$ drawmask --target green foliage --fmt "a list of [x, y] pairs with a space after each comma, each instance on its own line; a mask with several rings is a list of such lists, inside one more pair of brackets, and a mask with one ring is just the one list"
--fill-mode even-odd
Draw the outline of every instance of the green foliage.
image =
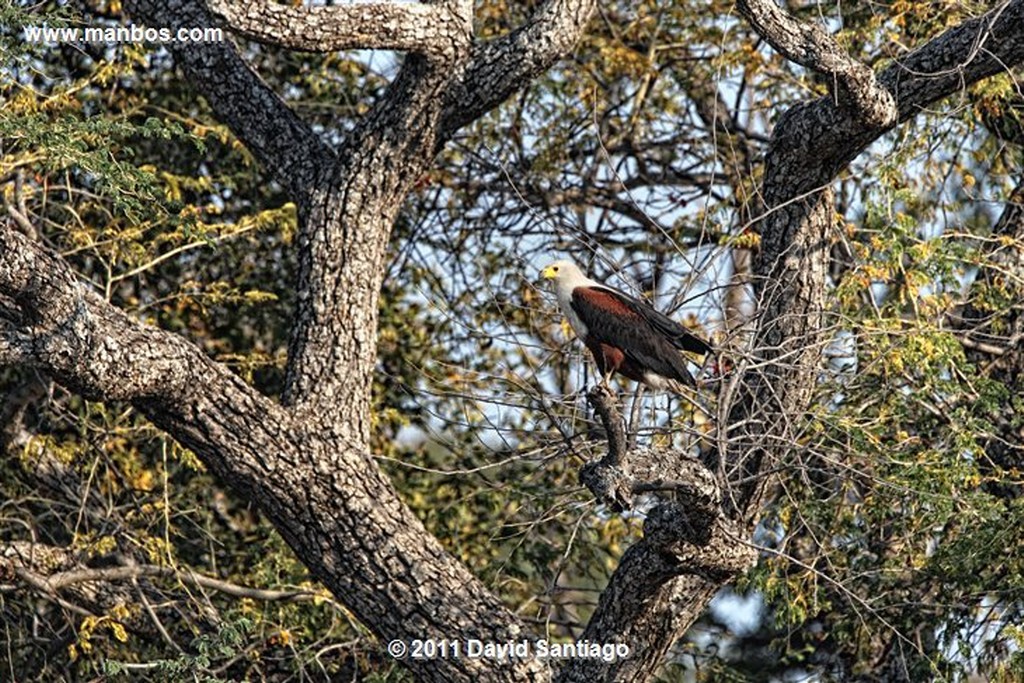
[[[828, 91], [827, 85], [762, 45], [725, 2], [607, 4], [572, 58], [463, 133], [412, 193], [393, 234], [393, 259], [381, 298], [372, 449], [404, 498], [429, 529], [531, 625], [555, 639], [579, 633], [622, 553], [639, 536], [641, 522], [596, 507], [577, 482], [578, 467], [605, 448], [578, 392], [594, 381], [585, 356], [533, 282], [538, 267], [564, 251], [729, 347], [726, 290], [731, 255], [757, 249], [756, 212], [762, 155], [773, 123], [789, 106]], [[991, 232], [1000, 206], [1021, 173], [1019, 74], [1003, 74], [902, 126], [858, 159], [836, 185], [835, 274], [830, 302], [837, 350], [826, 368], [763, 523], [764, 558], [740, 585], [763, 596], [770, 615], [750, 643], [717, 631], [716, 641], [757, 657], [758, 669], [687, 642], [676, 647], [663, 679], [760, 680], [795, 669], [837, 679], [867, 673], [885, 652], [907, 651], [913, 680], [950, 679], [976, 671], [1007, 682], [1023, 675], [1020, 604], [1024, 550], [1019, 437], [1005, 457], [995, 447], [1024, 428], [1024, 401], [989, 359], [972, 351], [953, 322], [968, 304], [985, 315], [988, 334], [1011, 336], [1021, 299], [1020, 274], [994, 255], [1020, 252], [1019, 240]], [[117, 21], [118, 3], [95, 3], [79, 17], [58, 2], [0, 7], [0, 186], [5, 204], [26, 212], [42, 241], [62, 253], [99, 293], [141, 319], [185, 336], [270, 396], [282, 390], [296, 267], [291, 243], [299, 217], [242, 146], [169, 69], [159, 51], [126, 46], [68, 53], [15, 39], [24, 25]], [[102, 567], [124, 558], [246, 586], [305, 590], [301, 601], [242, 598], [169, 577], [146, 579], [163, 635], [131, 589], [113, 608], [68, 594], [96, 612], [87, 618], [25, 593], [1, 594], [6, 644], [0, 662], [39, 680], [150, 677], [161, 680], [410, 680], [366, 631], [316, 585], [252, 503], [223, 490], [197, 459], [121, 405], [95, 405], [49, 385], [27, 411], [0, 470], [0, 543], [31, 540], [73, 552], [76, 562]], [[247, 57], [304, 119], [335, 140], [350, 130], [392, 76], [359, 55], [299, 55], [250, 45]], [[834, 20], [842, 45], [877, 69], [984, 7], [986, 3], [901, 1], [884, 6], [864, 3], [790, 8], [807, 20]], [[662, 400], [640, 401], [632, 430], [643, 443], [692, 442], [702, 429], [693, 415]], [[494, 0], [475, 6], [478, 35], [495, 37], [517, 25], [530, 6]], [[0, 387], [13, 393], [38, 381], [28, 373], [0, 368]]]
[[[230, 624], [225, 624], [217, 634], [199, 636], [192, 641], [191, 648], [196, 654], [183, 654], [174, 659], [156, 660], [147, 663], [146, 670], [149, 675], [172, 683], [198, 681], [205, 683], [226, 683], [231, 679], [219, 677], [215, 672], [221, 664], [244, 654], [243, 646], [247, 636], [253, 629], [253, 623], [247, 619], [241, 618]], [[99, 668], [102, 674], [116, 680], [120, 677], [130, 677], [132, 670], [123, 663], [115, 660], [104, 660]]]

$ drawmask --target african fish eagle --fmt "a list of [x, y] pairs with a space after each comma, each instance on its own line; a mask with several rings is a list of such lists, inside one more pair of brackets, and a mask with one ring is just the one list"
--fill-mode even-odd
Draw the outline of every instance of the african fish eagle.
[[681, 325], [644, 302], [586, 277], [573, 262], [562, 260], [550, 264], [541, 271], [541, 278], [554, 280], [556, 297], [563, 313], [576, 333], [591, 352], [605, 382], [616, 372], [656, 390], [666, 389], [681, 394], [680, 383], [693, 387], [695, 383], [681, 350], [704, 355], [712, 348]]

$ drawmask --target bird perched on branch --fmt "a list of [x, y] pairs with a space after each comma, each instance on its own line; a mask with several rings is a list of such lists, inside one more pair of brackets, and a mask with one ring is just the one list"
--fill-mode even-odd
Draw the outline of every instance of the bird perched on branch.
[[657, 311], [649, 304], [586, 277], [573, 262], [562, 260], [550, 264], [541, 271], [541, 278], [553, 280], [559, 306], [576, 333], [591, 352], [606, 384], [615, 371], [656, 390], [667, 389], [676, 393], [683, 393], [681, 386], [695, 387], [695, 382], [687, 367], [687, 361], [681, 350], [703, 355], [711, 351], [710, 345], [667, 316]]

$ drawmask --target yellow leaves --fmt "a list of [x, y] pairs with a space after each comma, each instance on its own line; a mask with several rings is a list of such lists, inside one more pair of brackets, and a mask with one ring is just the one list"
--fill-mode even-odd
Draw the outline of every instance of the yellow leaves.
[[155, 480], [153, 471], [149, 469], [143, 469], [135, 474], [135, 476], [129, 481], [129, 485], [133, 488], [140, 491], [152, 491], [155, 486]]
[[254, 304], [277, 301], [277, 297], [274, 293], [252, 289], [244, 292], [243, 299], [246, 303]]
[[382, 426], [387, 425], [394, 431], [410, 423], [409, 418], [396, 408], [389, 407], [387, 408], [371, 411], [371, 427], [379, 430]]
[[122, 624], [117, 622], [112, 622], [110, 626], [111, 631], [116, 639], [122, 643], [127, 642], [128, 638], [127, 632]]
[[639, 77], [645, 74], [651, 67], [650, 60], [644, 55], [631, 48], [621, 45], [613, 45], [605, 44], [600, 47], [599, 52], [602, 66], [606, 72], [620, 76], [626, 76]]
[[727, 235], [722, 238], [721, 243], [724, 245], [742, 249], [756, 249], [760, 247], [761, 241], [761, 235], [757, 232], [753, 230], [745, 230], [737, 235]]
[[171, 448], [172, 456], [186, 468], [195, 472], [205, 472], [206, 468], [193, 451], [178, 445], [172, 441]]
[[157, 564], [163, 564], [172, 560], [174, 555], [174, 548], [166, 539], [153, 536], [148, 536], [143, 539], [141, 545], [142, 549], [146, 554], [150, 562]]
[[880, 281], [885, 281], [890, 277], [891, 273], [888, 267], [871, 263], [863, 265], [859, 269], [859, 274], [869, 282]]
[[745, 42], [741, 44], [740, 48], [737, 52], [737, 59], [736, 63], [740, 63], [744, 64], [750, 68], [756, 69], [764, 64], [764, 58], [762, 53], [755, 43], [751, 42]]
[[117, 547], [117, 541], [114, 536], [104, 535], [99, 538], [88, 550], [90, 555], [98, 556], [105, 555], [114, 551]]
[[84, 534], [76, 534], [72, 540], [71, 547], [75, 550], [83, 553], [88, 557], [97, 557], [109, 554], [117, 548], [117, 541], [115, 537], [108, 535], [96, 536], [94, 532], [89, 532]]
[[285, 647], [287, 647], [291, 645], [294, 639], [290, 630], [286, 629], [282, 629], [269, 637], [268, 643], [272, 645], [279, 645]]
[[234, 139], [232, 134], [227, 126], [221, 125], [207, 125], [201, 122], [187, 119], [186, 124], [193, 135], [201, 138], [212, 137], [223, 145], [229, 145]]
[[613, 516], [595, 527], [598, 543], [608, 551], [607, 564], [608, 569], [614, 569], [621, 555], [640, 535], [639, 527], [628, 519], [618, 516]]
[[[321, 587], [316, 590], [313, 596], [313, 604], [318, 607], [325, 604], [333, 604], [334, 600], [333, 595], [325, 588]], [[303, 582], [299, 587], [306, 588], [311, 588], [313, 584], [308, 584], [308, 582]]]
[[124, 604], [118, 604], [110, 610], [110, 614], [98, 616], [85, 616], [79, 624], [77, 643], [72, 643], [68, 648], [69, 656], [73, 662], [82, 654], [88, 654], [92, 652], [94, 647], [93, 641], [98, 634], [102, 632], [108, 633], [117, 641], [121, 643], [127, 643], [129, 639], [128, 633], [123, 623], [130, 615], [130, 611]]
[[55, 459], [63, 465], [71, 465], [83, 458], [87, 448], [84, 444], [71, 441], [66, 442], [60, 441], [53, 437], [42, 435], [32, 435], [21, 452], [21, 461], [24, 466], [34, 469], [38, 466], [38, 459], [44, 454]]

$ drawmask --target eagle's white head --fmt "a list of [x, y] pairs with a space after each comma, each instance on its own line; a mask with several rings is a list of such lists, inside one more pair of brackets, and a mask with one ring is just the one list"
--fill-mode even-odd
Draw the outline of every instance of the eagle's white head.
[[597, 286], [601, 283], [588, 279], [576, 264], [568, 260], [560, 260], [552, 263], [541, 270], [541, 278], [547, 280], [553, 280], [555, 285], [555, 294], [560, 308], [578, 335], [582, 338], [586, 338], [587, 329], [572, 307], [573, 290], [579, 287], [588, 287]]
[[567, 260], [560, 260], [552, 263], [541, 270], [541, 279], [555, 280], [556, 290], [560, 290], [564, 287], [567, 287], [569, 291], [578, 286], [586, 286], [598, 284], [586, 277], [586, 276], [574, 262]]

